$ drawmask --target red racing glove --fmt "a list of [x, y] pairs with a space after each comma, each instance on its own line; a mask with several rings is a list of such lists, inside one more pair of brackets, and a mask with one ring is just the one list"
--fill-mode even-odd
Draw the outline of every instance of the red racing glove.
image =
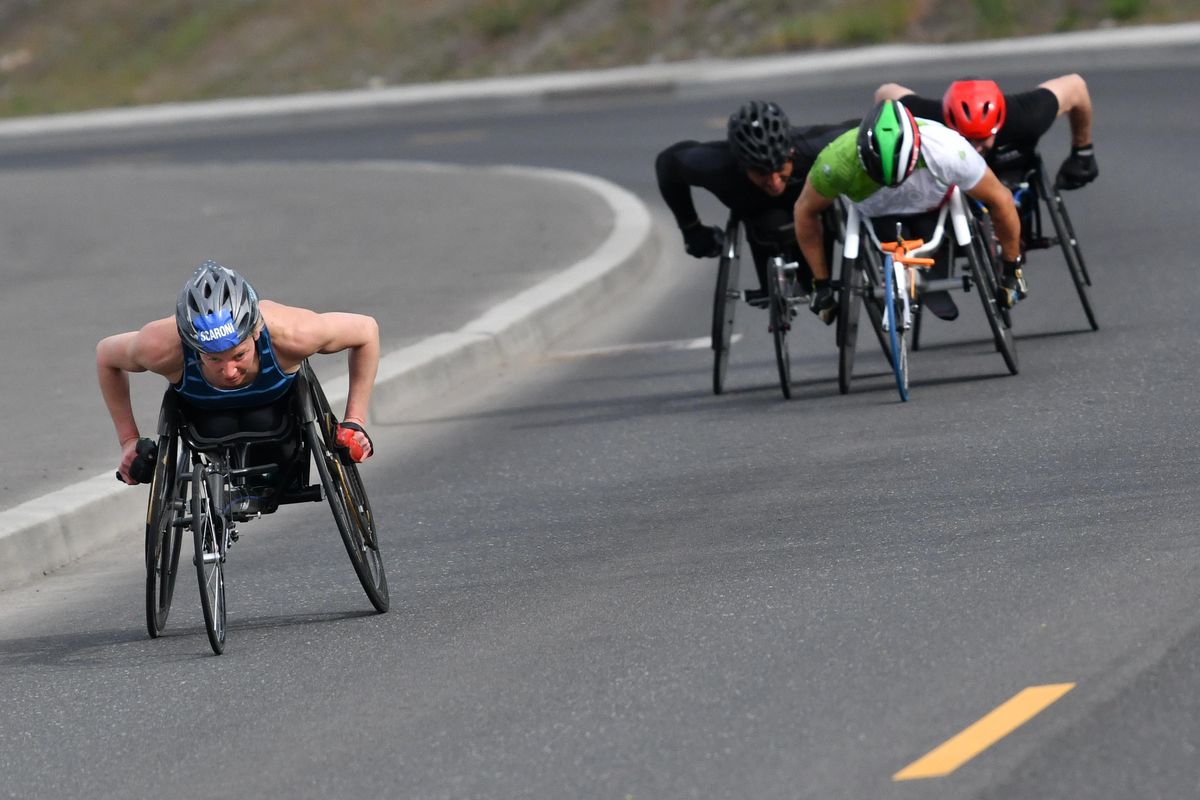
[[[360, 463], [374, 453], [373, 442], [362, 426], [352, 422], [343, 422], [338, 425], [336, 436], [336, 444], [344, 463], [347, 459], [355, 463]], [[356, 432], [361, 434], [367, 439], [368, 447], [364, 448], [359, 444], [354, 435]]]

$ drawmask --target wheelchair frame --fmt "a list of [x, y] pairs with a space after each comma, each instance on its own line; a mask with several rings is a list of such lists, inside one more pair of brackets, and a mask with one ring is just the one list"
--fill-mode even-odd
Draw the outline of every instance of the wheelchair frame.
[[[274, 512], [282, 505], [327, 500], [359, 580], [373, 606], [382, 614], [389, 606], [387, 582], [370, 505], [356, 465], [335, 447], [337, 420], [307, 359], [297, 375], [283, 422], [275, 431], [243, 432], [220, 438], [204, 438], [191, 423], [173, 388], [166, 391], [158, 420], [158, 456], [150, 486], [146, 523], [146, 605], [148, 633], [153, 638], [162, 635], [171, 605], [184, 529], [192, 532], [203, 614], [210, 644], [215, 653], [223, 652], [226, 636], [224, 564], [230, 547], [238, 538], [237, 524]], [[245, 465], [248, 450], [253, 444], [295, 443], [296, 451], [287, 463]], [[257, 507], [248, 490], [264, 490]], [[316, 465], [319, 481], [311, 484], [311, 466]], [[268, 479], [263, 483], [253, 481], [255, 477]]]
[[[864, 218], [854, 204], [847, 203], [841, 282], [843, 321], [839, 337], [839, 390], [848, 393], [851, 381], [857, 333], [858, 303], [863, 302], [885, 355], [892, 366], [901, 400], [908, 399], [908, 351], [918, 349], [921, 312], [919, 297], [924, 291], [977, 289], [997, 349], [1011, 374], [1019, 372], [1010, 316], [997, 302], [998, 274], [993, 249], [980, 223], [970, 212], [957, 185], [949, 191], [938, 212], [936, 225], [929, 242], [910, 242], [912, 249], [904, 249], [904, 257], [917, 257], [938, 252], [945, 240], [948, 269], [947, 278], [929, 279], [885, 250], [869, 219]], [[946, 238], [947, 220], [954, 234]], [[861, 247], [864, 230], [869, 246]]]

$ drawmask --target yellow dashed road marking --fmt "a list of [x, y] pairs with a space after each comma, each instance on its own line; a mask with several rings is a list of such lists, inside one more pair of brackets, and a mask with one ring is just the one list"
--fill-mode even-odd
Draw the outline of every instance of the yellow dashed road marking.
[[1023, 690], [973, 724], [895, 774], [892, 779], [896, 781], [936, 777], [948, 775], [1052, 704], [1074, 687], [1074, 682], [1029, 687]]

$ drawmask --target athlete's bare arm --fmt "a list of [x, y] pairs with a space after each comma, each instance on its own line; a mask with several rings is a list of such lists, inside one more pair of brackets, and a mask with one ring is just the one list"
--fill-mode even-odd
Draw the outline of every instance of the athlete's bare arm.
[[913, 90], [897, 83], [885, 83], [877, 88], [874, 95], [874, 102], [878, 103], [885, 99], [900, 100], [909, 95], [914, 94]]
[[1004, 186], [989, 168], [976, 186], [966, 191], [969, 196], [985, 204], [992, 219], [997, 237], [1001, 246], [1002, 258], [1007, 261], [1015, 261], [1020, 254], [1020, 224], [1011, 191]]
[[1086, 82], [1080, 75], [1073, 73], [1045, 81], [1038, 86], [1048, 89], [1057, 97], [1059, 104], [1059, 115], [1067, 114], [1071, 133], [1073, 147], [1082, 147], [1092, 143], [1092, 104]]
[[807, 177], [804, 186], [794, 206], [794, 224], [795, 232], [800, 249], [810, 267], [815, 280], [827, 280], [830, 276], [830, 266], [825, 259], [824, 236], [821, 214], [834, 203], [834, 199], [825, 197], [815, 190]]
[[174, 381], [179, 379], [182, 369], [182, 349], [174, 316], [149, 323], [141, 329], [107, 337], [99, 342], [96, 349], [97, 372], [101, 393], [113, 422], [122, 451], [119, 472], [126, 483], [135, 484], [128, 471], [135, 455], [136, 444], [140, 435], [131, 406], [128, 373], [150, 371]]
[[306, 309], [284, 305], [264, 300], [259, 303], [265, 323], [271, 335], [281, 367], [286, 371], [292, 371], [306, 358], [317, 353], [328, 354], [348, 351], [349, 371], [349, 389], [344, 420], [365, 425], [371, 393], [377, 373], [380, 353], [378, 324], [374, 318], [366, 315], [341, 312], [319, 313]]

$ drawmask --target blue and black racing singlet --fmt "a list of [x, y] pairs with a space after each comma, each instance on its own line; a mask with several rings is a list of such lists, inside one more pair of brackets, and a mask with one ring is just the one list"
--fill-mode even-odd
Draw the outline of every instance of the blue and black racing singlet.
[[172, 388], [192, 405], [200, 409], [219, 410], [254, 407], [266, 405], [284, 396], [292, 386], [297, 373], [287, 374], [281, 370], [275, 358], [268, 331], [264, 326], [256, 344], [260, 365], [259, 374], [252, 384], [234, 389], [221, 389], [213, 386], [204, 378], [199, 357], [196, 351], [184, 344], [183, 349], [185, 363], [182, 377], [178, 384], [172, 384]]

